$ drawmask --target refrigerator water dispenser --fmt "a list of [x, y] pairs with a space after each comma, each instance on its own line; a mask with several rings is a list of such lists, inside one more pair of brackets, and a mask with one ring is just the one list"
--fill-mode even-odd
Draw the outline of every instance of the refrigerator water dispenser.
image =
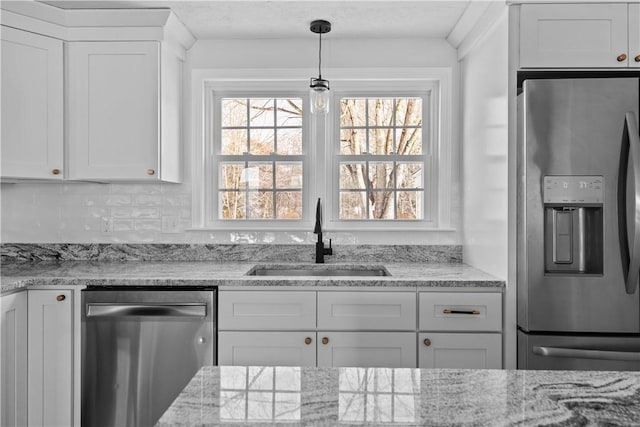
[[576, 274], [603, 274], [603, 176], [545, 176], [543, 184], [545, 273]]

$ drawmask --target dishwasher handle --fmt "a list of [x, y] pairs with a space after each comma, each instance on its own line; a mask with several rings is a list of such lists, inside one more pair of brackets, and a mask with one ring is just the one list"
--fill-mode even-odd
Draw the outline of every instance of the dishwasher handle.
[[575, 349], [571, 348], [534, 346], [532, 350], [535, 355], [546, 357], [579, 358], [603, 360], [624, 361], [640, 361], [640, 352], [615, 351], [605, 350]]
[[194, 317], [205, 318], [207, 312], [206, 308], [207, 304], [196, 303], [174, 304], [123, 304], [101, 303], [90, 303], [86, 305], [86, 317], [116, 317], [139, 316], [160, 316], [183, 317]]

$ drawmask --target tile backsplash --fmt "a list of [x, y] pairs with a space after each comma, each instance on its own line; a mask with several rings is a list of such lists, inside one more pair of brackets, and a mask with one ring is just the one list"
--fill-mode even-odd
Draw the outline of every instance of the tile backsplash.
[[[133, 184], [129, 183], [19, 183], [15, 184], [1, 183], [1, 242], [6, 243], [205, 243], [224, 244], [228, 243], [311, 244], [316, 238], [310, 225], [308, 230], [278, 231], [190, 230], [192, 202], [191, 185], [187, 182], [182, 184], [154, 183]], [[412, 231], [382, 232], [351, 231], [331, 232], [325, 234], [325, 238], [332, 238], [334, 243], [351, 245], [364, 244], [449, 245], [460, 244], [460, 236], [455, 230], [418, 232]], [[452, 210], [454, 228], [459, 221], [459, 209], [456, 204]]]

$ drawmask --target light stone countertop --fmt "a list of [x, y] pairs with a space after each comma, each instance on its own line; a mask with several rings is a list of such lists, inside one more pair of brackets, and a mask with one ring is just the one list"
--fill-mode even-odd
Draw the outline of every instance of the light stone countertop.
[[360, 368], [330, 368], [205, 366], [199, 370], [159, 420], [156, 426], [292, 426], [380, 425], [391, 426], [546, 426], [551, 425], [574, 426], [640, 426], [640, 372], [473, 370]]
[[[32, 262], [3, 264], [1, 270], [0, 293], [7, 293], [19, 289], [46, 286], [216, 286], [220, 288], [283, 287], [307, 288], [318, 287], [370, 287], [387, 288], [472, 287], [504, 288], [505, 282], [482, 271], [461, 263], [386, 263], [347, 262], [319, 264], [308, 263], [220, 262], [202, 261], [172, 262], [142, 261], [65, 261], [61, 262]], [[352, 277], [342, 276], [319, 277], [315, 276], [290, 277], [282, 276], [246, 276], [247, 272], [256, 265], [275, 267], [303, 267], [313, 268], [351, 267], [366, 269], [382, 266], [388, 270], [391, 276]]]

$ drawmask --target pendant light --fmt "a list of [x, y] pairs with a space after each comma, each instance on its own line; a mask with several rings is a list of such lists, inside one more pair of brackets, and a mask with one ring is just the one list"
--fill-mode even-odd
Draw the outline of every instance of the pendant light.
[[329, 109], [329, 81], [321, 78], [321, 46], [322, 34], [325, 34], [331, 31], [331, 23], [325, 20], [313, 20], [310, 25], [310, 30], [314, 33], [319, 35], [319, 55], [318, 78], [310, 78], [310, 91], [311, 113], [316, 114], [326, 114]]

